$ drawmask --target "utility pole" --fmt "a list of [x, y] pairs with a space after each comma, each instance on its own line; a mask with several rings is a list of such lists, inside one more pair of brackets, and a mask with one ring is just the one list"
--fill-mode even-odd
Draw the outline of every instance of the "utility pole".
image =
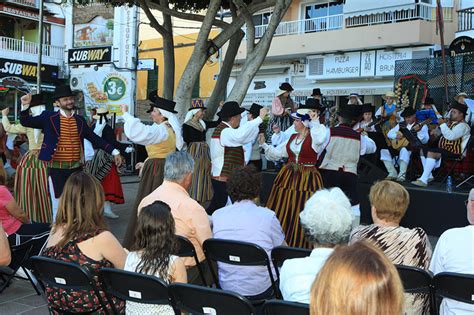
[[41, 93], [41, 75], [42, 59], [43, 37], [43, 26], [44, 4], [44, 0], [39, 0], [39, 23], [38, 38], [39, 36], [38, 51], [37, 71], [36, 76], [37, 74], [37, 93]]
[[444, 21], [442, 8], [441, 4], [441, 0], [437, 0], [437, 10], [436, 8], [437, 15], [437, 19], [438, 27], [440, 35], [440, 40], [442, 57], [443, 75], [444, 80], [445, 98], [446, 103], [444, 104], [449, 104], [448, 82], [447, 73], [446, 57], [444, 39]]

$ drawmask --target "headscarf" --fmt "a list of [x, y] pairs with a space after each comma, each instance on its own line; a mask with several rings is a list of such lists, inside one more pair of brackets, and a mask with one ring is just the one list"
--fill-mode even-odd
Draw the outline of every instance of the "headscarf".
[[[185, 117], [184, 122], [185, 123], [193, 118], [202, 108], [194, 108], [196, 109], [189, 110]], [[204, 121], [201, 119], [199, 119], [199, 123], [201, 124], [205, 131], [206, 128], [206, 125]]]
[[[30, 108], [33, 117], [39, 116], [46, 108], [44, 105], [39, 105]], [[35, 143], [37, 143], [39, 142], [39, 138], [41, 134], [42, 130], [38, 129], [34, 129], [34, 133]]]

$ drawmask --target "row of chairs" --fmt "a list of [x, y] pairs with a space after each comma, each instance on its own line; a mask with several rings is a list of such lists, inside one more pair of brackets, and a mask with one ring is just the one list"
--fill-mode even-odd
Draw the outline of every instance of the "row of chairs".
[[[168, 285], [158, 278], [153, 276], [110, 268], [102, 268], [99, 273], [99, 280], [102, 284], [102, 289], [96, 286], [90, 273], [87, 269], [76, 264], [60, 261], [45, 257], [36, 256], [31, 259], [34, 272], [42, 284], [51, 288], [70, 290], [81, 290], [94, 291], [103, 309], [107, 311], [107, 304], [111, 304], [112, 314], [119, 314], [119, 310], [116, 309], [112, 298], [115, 297], [122, 300], [148, 304], [170, 305], [174, 310], [175, 314], [182, 314], [179, 312], [188, 312], [194, 314], [210, 314], [249, 315], [256, 314], [256, 310], [250, 301], [237, 293], [195, 285], [177, 283]], [[263, 306], [263, 314], [268, 315], [292, 314], [297, 315], [309, 315], [309, 305], [275, 300], [269, 300]], [[58, 309], [53, 305], [49, 305], [50, 309], [60, 313], [66, 312], [69, 310]], [[104, 291], [106, 296], [105, 300], [101, 298], [100, 290]]]

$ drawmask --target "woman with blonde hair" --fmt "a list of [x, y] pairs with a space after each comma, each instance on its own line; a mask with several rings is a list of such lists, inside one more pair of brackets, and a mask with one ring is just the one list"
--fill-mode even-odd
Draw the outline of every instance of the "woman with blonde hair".
[[[408, 191], [401, 185], [395, 182], [387, 180], [383, 180], [375, 184], [371, 187], [369, 195], [373, 224], [368, 226], [361, 226], [352, 232], [350, 244], [360, 240], [367, 240], [382, 250], [393, 263], [415, 267], [427, 270], [431, 259], [432, 249], [427, 234], [422, 228], [418, 227], [411, 229], [400, 226], [400, 222], [405, 214], [409, 205], [410, 197]], [[429, 306], [428, 295], [419, 293], [417, 294], [406, 294], [406, 310], [408, 314], [425, 314], [429, 312]]]
[[[75, 263], [89, 270], [100, 288], [97, 277], [100, 269], [106, 267], [123, 269], [127, 254], [118, 241], [107, 229], [102, 213], [105, 199], [100, 182], [92, 175], [82, 172], [78, 172], [71, 175], [67, 181], [59, 201], [58, 213], [46, 248], [43, 252], [44, 256], [63, 261]], [[95, 311], [99, 314], [107, 314], [110, 310], [96, 309], [100, 304], [97, 297], [93, 291], [80, 290], [76, 291], [68, 291], [47, 287], [46, 292], [48, 303], [67, 312], [80, 313]], [[114, 300], [114, 303], [118, 309], [123, 309], [124, 303]], [[105, 294], [101, 290], [100, 295], [105, 299]]]
[[318, 275], [311, 289], [310, 310], [310, 315], [331, 315], [340, 314], [363, 315], [402, 315], [404, 301], [403, 292], [403, 287], [396, 268], [382, 252], [371, 244], [361, 241], [350, 246], [338, 247], [328, 259]]

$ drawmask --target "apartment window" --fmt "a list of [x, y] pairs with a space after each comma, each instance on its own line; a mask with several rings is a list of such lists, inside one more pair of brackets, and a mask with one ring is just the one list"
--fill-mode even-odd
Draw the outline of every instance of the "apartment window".
[[255, 26], [268, 25], [271, 18], [272, 12], [264, 12], [266, 13], [262, 13], [253, 15], [253, 19], [252, 17]]
[[151, 91], [157, 90], [158, 86], [158, 67], [156, 64], [155, 67], [153, 70], [148, 70], [147, 92], [147, 94], [148, 96]]
[[343, 3], [331, 3], [317, 4], [307, 5], [304, 7], [305, 29], [305, 33], [312, 32], [325, 31], [335, 29], [341, 29], [343, 21]]
[[343, 14], [343, 5], [338, 3], [324, 3], [326, 4], [308, 5], [305, 8], [305, 19], [309, 19], [320, 18], [335, 15]]

